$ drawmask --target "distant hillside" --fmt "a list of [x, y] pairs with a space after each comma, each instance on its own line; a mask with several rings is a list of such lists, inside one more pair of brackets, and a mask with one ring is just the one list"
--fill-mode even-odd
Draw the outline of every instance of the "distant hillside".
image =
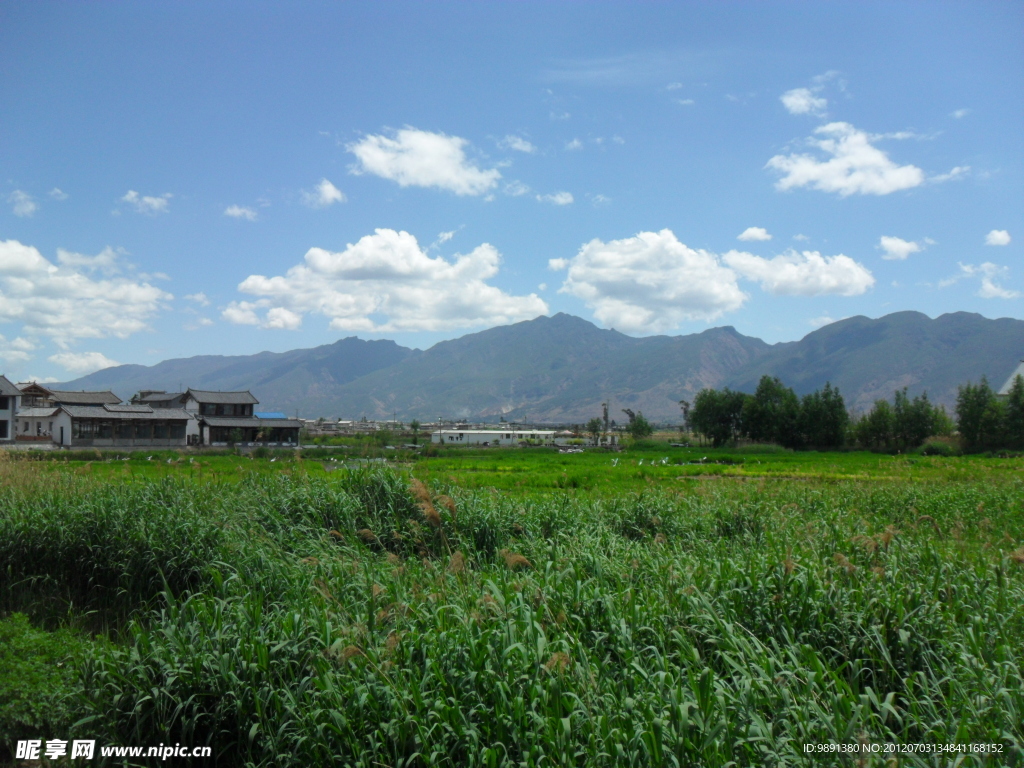
[[778, 377], [801, 394], [818, 389], [830, 380], [844, 394], [848, 407], [866, 411], [876, 399], [891, 398], [895, 390], [907, 387], [912, 396], [926, 390], [931, 399], [953, 410], [959, 385], [987, 376], [992, 386], [998, 388], [1011, 373], [1024, 353], [1024, 321], [1006, 318], [991, 320], [977, 314], [960, 312], [943, 315], [933, 320], [920, 312], [897, 312], [877, 319], [860, 316], [829, 324], [796, 342], [775, 345], [769, 354], [744, 367], [729, 378], [728, 386], [752, 392], [760, 376], [766, 373]]
[[211, 390], [251, 390], [260, 401], [262, 408], [292, 413], [297, 409], [303, 416], [320, 415], [321, 403], [332, 398], [341, 385], [379, 369], [393, 365], [418, 352], [398, 345], [390, 340], [366, 341], [350, 336], [328, 345], [279, 353], [265, 352], [247, 356], [201, 356], [168, 360], [152, 366], [124, 365], [105, 369], [62, 385], [66, 389], [111, 390], [126, 400], [141, 389], [179, 391], [183, 387]]
[[110, 389], [126, 399], [139, 389], [251, 389], [267, 410], [299, 411], [301, 416], [391, 418], [435, 420], [439, 417], [490, 420], [582, 422], [601, 413], [601, 402], [611, 401], [613, 419], [622, 420], [621, 408], [641, 410], [651, 419], [678, 422], [680, 399], [691, 399], [701, 388], [726, 386], [752, 392], [762, 374], [776, 375], [802, 395], [830, 381], [840, 388], [850, 408], [863, 409], [906, 385], [912, 395], [926, 389], [934, 401], [953, 407], [957, 386], [985, 375], [998, 388], [1024, 355], [1024, 321], [1012, 319], [991, 320], [969, 313], [947, 314], [933, 320], [918, 312], [899, 312], [876, 319], [856, 317], [830, 324], [797, 341], [771, 345], [723, 326], [692, 335], [634, 338], [566, 314], [497, 327], [440, 343], [423, 352], [403, 348], [391, 341], [363, 341], [353, 337], [312, 349], [234, 357], [204, 356], [166, 361], [151, 367], [129, 365], [110, 368], [62, 385], [70, 389]]

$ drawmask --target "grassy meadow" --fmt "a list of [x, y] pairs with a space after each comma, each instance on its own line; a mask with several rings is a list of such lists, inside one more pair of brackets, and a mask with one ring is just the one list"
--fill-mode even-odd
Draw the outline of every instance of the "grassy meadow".
[[[99, 744], [212, 746], [210, 765], [252, 766], [1011, 766], [1024, 765], [1024, 459], [796, 453], [766, 449], [719, 451], [651, 443], [618, 453], [561, 454], [543, 449], [442, 451], [433, 457], [404, 453], [355, 457], [324, 449], [260, 457], [161, 454], [0, 460], [0, 764], [18, 738], [96, 738]], [[891, 744], [897, 752], [806, 754], [804, 745], [825, 743], [856, 749]], [[940, 745], [962, 745], [962, 751], [930, 752]]]

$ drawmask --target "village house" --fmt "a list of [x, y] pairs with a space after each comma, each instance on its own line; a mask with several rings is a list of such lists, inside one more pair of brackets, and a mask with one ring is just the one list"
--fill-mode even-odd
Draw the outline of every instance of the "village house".
[[19, 401], [21, 394], [20, 390], [4, 376], [0, 374], [0, 445], [11, 442], [15, 439]]
[[523, 443], [535, 443], [563, 445], [573, 438], [572, 432], [566, 431], [545, 430], [532, 428], [510, 427], [500, 429], [456, 428], [450, 429], [441, 429], [431, 432], [431, 442], [452, 445], [513, 446]]

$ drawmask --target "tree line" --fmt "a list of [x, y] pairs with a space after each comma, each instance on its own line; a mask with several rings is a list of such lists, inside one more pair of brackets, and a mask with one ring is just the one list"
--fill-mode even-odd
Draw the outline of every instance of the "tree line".
[[869, 413], [851, 418], [839, 389], [828, 383], [821, 389], [800, 397], [777, 378], [762, 376], [754, 395], [727, 389], [702, 389], [692, 403], [681, 401], [685, 430], [697, 433], [717, 448], [742, 438], [761, 443], [774, 443], [787, 448], [829, 450], [851, 445], [873, 450], [902, 452], [918, 448], [930, 437], [951, 436], [956, 430], [964, 450], [1024, 449], [1024, 378], [1017, 375], [1006, 399], [998, 398], [984, 377], [978, 385], [970, 383], [959, 387], [954, 421], [944, 408], [931, 402], [926, 392], [911, 398], [905, 388], [894, 393], [893, 401], [877, 399]]

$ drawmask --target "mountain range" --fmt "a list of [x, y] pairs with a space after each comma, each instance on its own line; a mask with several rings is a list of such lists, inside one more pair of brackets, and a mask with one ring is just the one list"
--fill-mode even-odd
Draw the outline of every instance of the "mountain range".
[[252, 390], [264, 410], [277, 410], [306, 417], [392, 418], [434, 421], [441, 417], [487, 421], [580, 422], [601, 414], [601, 403], [610, 402], [614, 419], [627, 407], [657, 421], [678, 422], [680, 399], [690, 400], [703, 387], [726, 387], [752, 392], [762, 374], [777, 376], [801, 395], [830, 382], [839, 388], [851, 410], [868, 410], [875, 399], [892, 397], [893, 392], [906, 386], [912, 396], [926, 390], [933, 401], [952, 409], [959, 385], [986, 376], [998, 388], [1024, 355], [1024, 321], [1006, 318], [994, 320], [963, 311], [934, 318], [907, 310], [875, 319], [859, 316], [831, 323], [798, 341], [770, 344], [726, 326], [682, 336], [632, 337], [563, 313], [482, 331], [439, 343], [424, 351], [409, 349], [387, 340], [367, 341], [352, 337], [314, 348], [243, 356], [201, 356], [163, 361], [155, 366], [125, 365], [105, 369], [54, 388], [111, 390], [125, 398], [142, 389]]

